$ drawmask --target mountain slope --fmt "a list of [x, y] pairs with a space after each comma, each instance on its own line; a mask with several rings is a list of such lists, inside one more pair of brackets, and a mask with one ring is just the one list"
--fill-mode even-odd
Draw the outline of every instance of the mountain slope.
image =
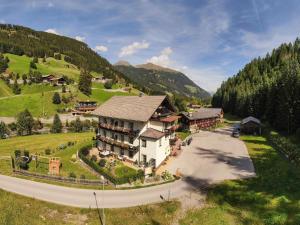
[[272, 126], [278, 130], [285, 131], [288, 133], [292, 133], [300, 129], [300, 41], [298, 38], [294, 43], [284, 44], [274, 50], [271, 54], [267, 54], [265, 58], [258, 58], [253, 60], [248, 64], [236, 75], [224, 82], [213, 97], [212, 101], [213, 107], [223, 107], [224, 111], [244, 117], [251, 115], [269, 122]]
[[194, 97], [204, 99], [210, 98], [210, 94], [201, 88], [197, 85], [185, 75], [182, 73], [171, 69], [158, 66], [150, 63], [134, 66], [132, 66], [128, 63], [123, 61], [122, 63], [116, 63], [114, 66], [115, 69], [119, 71], [132, 80], [140, 86], [144, 87], [146, 91], [150, 91], [154, 93], [163, 93], [176, 94], [183, 95], [187, 97]]
[[35, 56], [40, 58], [47, 57], [53, 57], [55, 53], [60, 53], [66, 56], [65, 61], [73, 64], [80, 68], [86, 68], [92, 71], [102, 74], [106, 77], [118, 80], [122, 79], [128, 80], [119, 72], [114, 70], [111, 64], [104, 58], [100, 56], [91, 49], [84, 43], [71, 38], [40, 31], [36, 31], [25, 27], [6, 24], [0, 24], [0, 52], [5, 53], [9, 53], [20, 56], [25, 55], [30, 57]]

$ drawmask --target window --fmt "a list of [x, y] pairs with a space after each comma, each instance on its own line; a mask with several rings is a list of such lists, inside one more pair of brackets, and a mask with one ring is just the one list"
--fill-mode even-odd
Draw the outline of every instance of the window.
[[115, 121], [114, 126], [118, 127], [116, 126], [118, 126], [118, 121]]
[[113, 140], [114, 136], [114, 133], [112, 131], [111, 133], [111, 137]]
[[134, 140], [134, 138], [133, 137], [129, 137], [129, 143], [132, 144], [133, 144]]
[[143, 163], [146, 164], [147, 162], [147, 155], [144, 155], [143, 153], [142, 157]]
[[132, 158], [133, 158], [133, 151], [129, 151], [129, 157]]
[[118, 135], [116, 133], [114, 136], [115, 141], [116, 140], [118, 140]]
[[162, 139], [159, 139], [159, 146], [162, 146]]
[[125, 123], [124, 125], [124, 121], [121, 121], [120, 126], [120, 127], [124, 127]]
[[103, 151], [104, 150], [106, 150], [106, 143], [102, 142]]
[[121, 141], [124, 142], [124, 135], [121, 135]]
[[114, 124], [114, 120], [112, 118], [110, 122], [111, 124], [112, 126]]
[[104, 123], [107, 123], [107, 119], [105, 117], [104, 119]]
[[104, 137], [106, 137], [106, 131], [104, 129], [103, 132]]
[[121, 154], [123, 157], [124, 153], [124, 149], [121, 149]]
[[112, 144], [111, 149], [111, 151], [114, 152], [114, 146]]
[[132, 122], [129, 123], [129, 127], [132, 131], [134, 127], [134, 123]]
[[146, 140], [142, 139], [142, 147], [147, 147], [147, 143]]

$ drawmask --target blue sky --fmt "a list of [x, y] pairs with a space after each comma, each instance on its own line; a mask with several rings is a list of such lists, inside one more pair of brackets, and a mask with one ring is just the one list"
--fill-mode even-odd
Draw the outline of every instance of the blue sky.
[[121, 0], [117, 1], [109, 0], [38, 0], [8, 0], [10, 1], [0, 0], [0, 23], [9, 23], [27, 26], [37, 30], [52, 32], [62, 35], [72, 37], [85, 42], [93, 49], [113, 63], [119, 60], [128, 60], [132, 65], [151, 62], [179, 70], [186, 74], [199, 85], [209, 91], [215, 91], [222, 81], [238, 72], [250, 60], [255, 57], [264, 55], [283, 42], [294, 41], [296, 37], [300, 35], [300, 5], [298, 0], [171, 0]]

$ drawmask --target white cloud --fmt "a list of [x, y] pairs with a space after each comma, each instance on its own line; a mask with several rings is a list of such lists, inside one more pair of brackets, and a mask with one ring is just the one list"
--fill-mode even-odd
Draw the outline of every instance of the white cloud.
[[170, 66], [171, 62], [172, 63], [170, 59], [170, 55], [171, 55], [173, 51], [170, 47], [165, 47], [167, 48], [164, 48], [161, 52], [159, 56], [154, 56], [147, 60], [147, 62], [148, 62], [158, 65], [166, 67], [166, 66]]
[[52, 2], [48, 2], [47, 5], [50, 9], [51, 8], [55, 6], [54, 5]]
[[48, 28], [50, 29], [45, 30], [45, 32], [52, 33], [53, 34], [60, 35], [60, 34], [57, 30], [53, 28]]
[[120, 53], [119, 52], [119, 57], [122, 57], [131, 55], [136, 53], [140, 50], [142, 49], [146, 49], [149, 48], [150, 44], [148, 42], [144, 41], [140, 42], [134, 42], [131, 44], [127, 46], [122, 47]]
[[95, 51], [100, 52], [104, 52], [108, 51], [108, 47], [101, 45], [97, 45], [94, 49]]
[[85, 41], [85, 37], [79, 36], [75, 36], [75, 39], [79, 41], [84, 42]]

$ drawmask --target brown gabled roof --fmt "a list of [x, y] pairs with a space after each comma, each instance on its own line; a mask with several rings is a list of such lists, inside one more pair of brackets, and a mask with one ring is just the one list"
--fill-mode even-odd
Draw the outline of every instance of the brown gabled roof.
[[204, 119], [213, 118], [219, 117], [222, 112], [222, 109], [220, 108], [201, 108], [197, 110], [197, 111], [189, 113], [184, 113], [182, 114], [190, 120]]
[[155, 129], [151, 128], [147, 128], [147, 130], [143, 132], [140, 136], [143, 137], [155, 139], [159, 139], [165, 135], [164, 133]]
[[149, 120], [156, 110], [162, 103], [166, 98], [166, 96], [114, 96], [96, 109], [93, 113], [94, 115], [127, 120], [145, 122]]

